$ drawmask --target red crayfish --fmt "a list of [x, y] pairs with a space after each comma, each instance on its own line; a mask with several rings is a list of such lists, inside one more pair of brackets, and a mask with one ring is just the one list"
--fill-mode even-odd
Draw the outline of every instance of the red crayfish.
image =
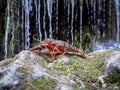
[[37, 50], [41, 51], [41, 49], [47, 48], [50, 52], [51, 58], [55, 59], [54, 58], [56, 54], [64, 55], [66, 53], [74, 53], [72, 54], [76, 53], [76, 54], [81, 56], [82, 58], [86, 58], [86, 56], [83, 51], [71, 45], [64, 41], [60, 40], [51, 39], [47, 38], [49, 39], [44, 39], [40, 44], [38, 47], [34, 47], [30, 49], [32, 51]]

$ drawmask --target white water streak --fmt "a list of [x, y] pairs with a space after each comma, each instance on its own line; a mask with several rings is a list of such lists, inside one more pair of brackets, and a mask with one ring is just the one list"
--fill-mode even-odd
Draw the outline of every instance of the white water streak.
[[8, 45], [8, 35], [10, 22], [10, 4], [11, 0], [7, 0], [7, 12], [8, 16], [7, 14], [7, 20], [5, 33], [5, 50], [4, 48], [5, 55], [4, 59], [7, 59], [8, 55], [8, 47], [7, 49]]
[[36, 31], [38, 31], [37, 27], [38, 29], [38, 7], [37, 0], [35, 0], [35, 5], [36, 15], [35, 13], [36, 17]]
[[[95, 24], [96, 26], [96, 1], [94, 1], [93, 4], [93, 14], [94, 12], [93, 16], [94, 24], [93, 29], [95, 33], [96, 28]], [[96, 37], [96, 36], [95, 35], [95, 37]]]
[[81, 1], [80, 4], [80, 41], [82, 44], [82, 20], [83, 8], [83, 1]]
[[25, 4], [24, 6], [24, 0], [21, 1], [22, 5], [22, 22], [21, 26], [22, 30], [22, 49], [24, 49], [24, 8]]
[[[102, 1], [98, 0], [98, 11], [96, 12], [101, 12], [101, 2]], [[99, 17], [97, 20], [97, 26], [98, 24], [99, 26], [101, 21]]]
[[56, 0], [56, 32], [58, 35], [58, 0]]
[[[103, 0], [103, 7], [104, 5], [103, 12], [103, 27], [105, 27], [105, 17], [106, 19], [105, 14], [105, 0]], [[104, 35], [105, 37], [105, 34]]]
[[14, 37], [15, 33], [15, 29], [14, 18], [14, 14], [12, 13], [13, 14], [12, 17], [12, 24], [13, 22], [12, 29], [12, 41], [11, 39], [12, 43], [11, 41], [12, 45], [11, 50], [12, 55], [14, 55], [14, 46], [15, 48], [14, 43], [15, 35]]
[[25, 50], [28, 50], [30, 46], [30, 30], [29, 32], [30, 27], [29, 16], [29, 4], [28, 0], [25, 0]]
[[37, 30], [39, 37], [40, 42], [42, 39], [41, 27], [40, 24], [41, 24], [40, 21], [40, 16], [41, 18], [40, 11], [40, 0], [37, 2], [37, 0], [35, 0], [36, 13], [36, 32]]
[[41, 5], [40, 7], [41, 3], [40, 5], [40, 0], [38, 0], [38, 25], [39, 35], [39, 39], [41, 42], [42, 38], [41, 29], [41, 25], [40, 18], [41, 16], [40, 11], [41, 13], [40, 9]]
[[44, 10], [43, 23], [43, 27], [45, 34], [45, 38], [47, 38], [47, 34], [46, 27], [46, 21], [45, 23], [46, 17], [46, 4], [45, 0], [44, 1]]
[[119, 31], [120, 28], [120, 22], [119, 24], [120, 20], [120, 11], [119, 6], [120, 8], [119, 0], [115, 0], [115, 4], [116, 12], [116, 18], [117, 28], [116, 41], [119, 42], [120, 34], [119, 36], [120, 30]]
[[[68, 24], [68, 30], [70, 30], [70, 24], [69, 26], [70, 21], [69, 23], [70, 17], [70, 3], [68, 3], [68, 14], [67, 18], [68, 22], [67, 20]], [[68, 36], [69, 34], [71, 32], [68, 32]]]
[[74, 15], [74, 11], [75, 1], [73, 0], [71, 0], [72, 8], [72, 12], [71, 25], [71, 33], [72, 43], [73, 45], [73, 27]]
[[[88, 0], [86, 0], [87, 8], [88, 15], [90, 14], [90, 10]], [[90, 24], [90, 16], [88, 16], [88, 20], [88, 24]]]
[[95, 23], [96, 19], [96, 2], [94, 0], [93, 4], [94, 2], [94, 9], [93, 7], [94, 13], [94, 24], [97, 24]]
[[53, 35], [52, 34], [52, 12], [53, 0], [47, 0], [47, 7], [49, 19], [50, 20], [49, 27], [49, 36], [51, 39]]

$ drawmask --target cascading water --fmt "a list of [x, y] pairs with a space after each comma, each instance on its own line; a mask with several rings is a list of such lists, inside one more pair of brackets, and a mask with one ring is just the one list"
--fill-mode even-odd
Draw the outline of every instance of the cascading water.
[[5, 51], [4, 49], [5, 55], [5, 60], [8, 56], [8, 35], [10, 22], [10, 4], [11, 0], [7, 0], [7, 19], [6, 24], [5, 37]]
[[40, 0], [38, 0], [38, 26], [39, 38], [40, 42], [41, 40], [41, 35], [42, 37], [41, 32], [41, 23], [40, 21], [41, 17], [41, 13], [40, 15], [41, 9], [40, 11], [41, 7]]
[[81, 0], [80, 5], [80, 42], [82, 42], [82, 20], [83, 8], [83, 0]]
[[74, 41], [73, 36], [73, 23], [74, 17], [74, 13], [75, 1], [73, 0], [71, 0], [72, 7], [72, 11], [71, 24], [71, 36], [72, 40], [71, 38], [72, 41], [71, 41], [73, 45], [73, 39]]
[[43, 22], [43, 27], [45, 34], [45, 38], [47, 38], [47, 34], [46, 27], [46, 21], [45, 23], [46, 17], [46, 4], [45, 0], [44, 1], [44, 9]]
[[96, 1], [94, 0], [93, 3], [93, 30], [95, 33], [95, 29], [96, 25], [95, 26], [96, 22]]
[[53, 0], [47, 0], [47, 7], [49, 19], [49, 36], [51, 39], [53, 35], [52, 34], [52, 12]]
[[[58, 34], [58, 0], [56, 0], [56, 29], [55, 27], [56, 31], [56, 34]], [[57, 36], [56, 38], [58, 39]]]
[[[102, 9], [103, 15], [102, 14], [103, 19], [102, 17], [102, 23], [101, 21], [103, 29], [105, 28], [105, 16], [106, 18], [105, 13], [105, 0], [103, 0], [103, 5]], [[103, 37], [105, 37], [105, 33], [103, 33]]]
[[24, 8], [25, 4], [24, 6], [24, 0], [22, 0], [21, 2], [22, 6], [21, 4], [22, 8], [21, 12], [22, 11], [21, 15], [22, 13], [21, 22], [22, 34], [22, 42], [23, 40], [22, 44], [22, 48], [24, 48], [24, 40], [25, 42], [24, 37]]
[[120, 38], [120, 34], [119, 36], [120, 32], [120, 8], [119, 10], [120, 6], [119, 2], [120, 4], [119, 0], [115, 0], [115, 4], [116, 12], [116, 20], [117, 28], [116, 41], [119, 42]]
[[[68, 12], [67, 21], [69, 24], [70, 20], [70, 3], [68, 3]], [[70, 30], [70, 26], [68, 26], [68, 30]], [[70, 32], [67, 32], [68, 36]]]
[[[105, 0], [19, 0], [15, 1], [18, 3], [13, 3], [18, 7], [12, 7], [13, 0], [7, 0], [7, 6], [6, 10], [7, 16], [6, 15], [5, 36], [5, 41], [4, 48], [5, 56], [3, 57], [7, 58], [9, 55], [9, 53], [15, 54], [16, 46], [20, 46], [19, 51], [23, 49], [24, 49], [28, 50], [32, 45], [35, 41], [33, 38], [34, 35], [37, 35], [40, 41], [41, 41], [46, 38], [49, 38], [62, 39], [74, 45], [75, 41], [79, 41], [82, 45], [82, 46], [86, 48], [85, 43], [86, 42], [89, 46], [92, 41], [94, 47], [95, 43], [98, 47], [101, 44], [96, 42], [101, 42], [103, 46], [103, 43], [110, 40], [117, 41], [117, 44], [119, 44], [120, 36], [120, 30], [119, 32], [120, 24], [120, 4], [119, 0], [108, 0], [108, 2]], [[21, 36], [21, 39], [18, 37], [15, 36]], [[17, 34], [17, 35], [16, 34], [16, 30], [18, 30]], [[12, 49], [11, 52], [8, 48]], [[17, 24], [21, 24], [19, 25], [17, 27]], [[111, 45], [111, 41], [110, 42], [109, 44]], [[111, 33], [113, 33], [113, 37]], [[16, 44], [21, 44], [19, 45]]]
[[[36, 17], [36, 31], [39, 36], [39, 40], [41, 37], [41, 32], [39, 32], [40, 30], [39, 23], [38, 14], [40, 11], [38, 9], [39, 2], [38, 4], [37, 0], [35, 0], [35, 5], [36, 15], [35, 13]], [[40, 13], [39, 16], [40, 18]], [[40, 9], [40, 6], [39, 7]]]
[[[15, 26], [13, 23], [12, 29], [12, 37], [11, 42], [12, 40], [11, 45], [11, 55], [14, 55], [14, 50], [15, 46], [13, 40], [14, 42], [15, 36]], [[14, 23], [13, 19], [14, 21], [14, 15], [12, 15], [12, 24], [13, 22]]]
[[30, 4], [31, 0], [24, 0], [25, 10], [25, 50], [28, 50], [30, 46], [30, 30], [29, 32], [30, 27], [29, 14], [31, 7], [31, 2]]

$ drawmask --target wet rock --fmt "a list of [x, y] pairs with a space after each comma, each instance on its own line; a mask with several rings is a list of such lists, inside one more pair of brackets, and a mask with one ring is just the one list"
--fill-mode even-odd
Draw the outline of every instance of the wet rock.
[[[17, 88], [14, 90], [16, 90], [20, 89], [21, 90], [20, 88], [21, 85], [22, 87], [24, 83], [21, 82], [25, 82], [30, 83], [33, 78], [38, 78], [44, 75], [45, 76], [49, 77], [56, 80], [58, 83], [56, 87], [56, 90], [64, 90], [62, 89], [57, 89], [57, 87], [61, 86], [61, 88], [64, 88], [64, 86], [68, 88], [72, 88], [71, 86], [73, 82], [71, 82], [71, 80], [65, 76], [59, 76], [58, 78], [58, 76], [48, 72], [47, 69], [42, 66], [43, 62], [45, 64], [47, 64], [44, 59], [40, 56], [39, 56], [36, 54], [29, 51], [23, 51], [21, 52], [13, 58], [11, 59], [5, 60], [1, 62], [0, 63], [0, 90], [8, 89], [12, 89]], [[67, 88], [66, 90], [68, 90]]]
[[[56, 56], [54, 61], [51, 61], [50, 57], [48, 52], [39, 54], [35, 52], [34, 53], [29, 51], [22, 51], [14, 57], [0, 62], [0, 90], [6, 90], [4, 89], [11, 90], [92, 90], [103, 89], [110, 90], [107, 88], [110, 88], [112, 90], [116, 88], [116, 87], [119, 88], [115, 90], [119, 90], [120, 89], [116, 83], [113, 84], [107, 81], [107, 84], [106, 81], [107, 75], [104, 75], [103, 69], [103, 65], [106, 67], [105, 68], [106, 74], [113, 73], [113, 71], [117, 71], [115, 72], [119, 74], [119, 61], [120, 51], [107, 51], [103, 50], [105, 51], [100, 51], [88, 54], [87, 55], [87, 59], [84, 59], [76, 55], [67, 55], [61, 56], [61, 55]], [[115, 69], [116, 70], [111, 69], [111, 70], [108, 69], [114, 66], [114, 62], [117, 67], [118, 64], [117, 70]], [[106, 60], [106, 55], [110, 56]], [[105, 64], [105, 66], [104, 64], [105, 59], [106, 61]], [[111, 80], [113, 79], [109, 79], [109, 81]], [[99, 83], [100, 81], [101, 83], [101, 84]]]
[[118, 74], [120, 75], [120, 51], [115, 51], [113, 52], [108, 54], [108, 58], [106, 60], [104, 65], [105, 69], [105, 73], [109, 75], [117, 75], [115, 74], [119, 75]]

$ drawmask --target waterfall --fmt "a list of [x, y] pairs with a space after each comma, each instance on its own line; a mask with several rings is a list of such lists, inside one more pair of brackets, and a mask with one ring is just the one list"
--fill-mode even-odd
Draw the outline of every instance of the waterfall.
[[115, 4], [116, 12], [116, 18], [117, 30], [116, 37], [116, 41], [119, 42], [120, 41], [119, 37], [120, 39], [120, 34], [119, 36], [120, 32], [120, 8], [119, 10], [120, 7], [119, 0], [115, 0]]
[[8, 47], [7, 49], [8, 45], [8, 35], [10, 22], [10, 4], [11, 0], [7, 0], [7, 19], [6, 24], [5, 37], [5, 50], [4, 48], [5, 55], [5, 59], [7, 59], [8, 55]]
[[[118, 0], [109, 0], [107, 4], [107, 0], [16, 0], [18, 1], [7, 0], [7, 7], [5, 7], [6, 11], [6, 21], [4, 26], [5, 28], [4, 37], [5, 39], [4, 50], [3, 50], [5, 54], [4, 58], [6, 58], [13, 54], [17, 54], [17, 50], [20, 46], [20, 50], [18, 50], [19, 51], [23, 49], [28, 50], [36, 42], [33, 38], [34, 35], [38, 36], [39, 40], [41, 41], [45, 38], [49, 38], [62, 39], [75, 45], [75, 41], [80, 41], [83, 45], [85, 41], [88, 45], [90, 42], [89, 40], [91, 39], [92, 44], [98, 42], [104, 43], [105, 42], [111, 40], [119, 42], [120, 40], [120, 1]], [[19, 41], [19, 39], [20, 35], [21, 37]]]

